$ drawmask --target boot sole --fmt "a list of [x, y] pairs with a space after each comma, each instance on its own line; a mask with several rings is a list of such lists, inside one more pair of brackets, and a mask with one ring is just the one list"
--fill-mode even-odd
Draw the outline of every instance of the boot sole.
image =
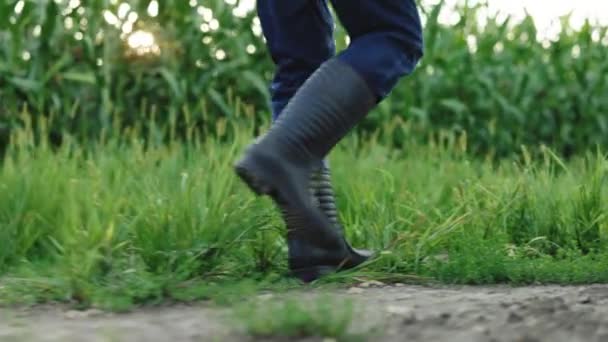
[[267, 179], [268, 169], [273, 169], [272, 166], [264, 165], [265, 164], [270, 164], [264, 157], [253, 152], [249, 151], [234, 167], [236, 173], [247, 186], [257, 195], [269, 195], [272, 197], [277, 197], [278, 191], [276, 184], [269, 179]]
[[258, 196], [267, 195], [273, 198], [278, 203], [283, 198], [288, 197], [284, 195], [281, 196], [280, 192], [276, 183], [265, 178], [267, 173], [258, 167], [257, 163], [253, 162], [246, 157], [245, 159], [241, 161], [234, 167], [236, 173], [239, 177], [248, 187], [248, 188]]
[[294, 181], [287, 170], [274, 159], [262, 153], [255, 151], [249, 151], [234, 167], [236, 173], [247, 186], [258, 196], [265, 195], [272, 197], [275, 202], [287, 203], [293, 207], [302, 207], [306, 206], [306, 197], [295, 190]]
[[291, 276], [297, 278], [301, 281], [305, 283], [309, 283], [314, 281], [324, 276], [334, 273], [338, 271], [338, 267], [328, 266], [313, 266], [315, 267], [300, 268], [289, 271]]
[[267, 184], [263, 182], [251, 172], [243, 165], [238, 165], [234, 167], [237, 174], [241, 179], [249, 188], [253, 192], [258, 196], [265, 195], [270, 195], [275, 192], [272, 187]]
[[330, 274], [354, 269], [354, 268], [358, 267], [366, 262], [372, 260], [376, 256], [375, 253], [365, 251], [365, 254], [361, 254], [357, 251], [351, 250], [350, 254], [356, 256], [360, 259], [354, 263], [342, 263], [338, 266], [326, 265], [321, 265], [306, 267], [291, 269], [291, 275], [296, 277], [306, 283], [308, 283]]

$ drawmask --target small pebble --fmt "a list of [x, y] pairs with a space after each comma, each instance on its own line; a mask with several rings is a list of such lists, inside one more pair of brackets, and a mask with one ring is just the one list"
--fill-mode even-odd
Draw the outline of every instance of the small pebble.
[[275, 296], [274, 295], [270, 293], [266, 293], [268, 294], [262, 294], [258, 296], [258, 299], [264, 301], [271, 299]]
[[417, 322], [417, 318], [415, 314], [411, 313], [413, 314], [409, 316], [407, 316], [403, 319], [402, 324], [406, 325], [410, 325], [415, 323]]
[[84, 311], [72, 310], [68, 311], [65, 313], [65, 317], [69, 319], [77, 319], [91, 317], [98, 316], [102, 314], [103, 312], [99, 310], [95, 309], [92, 309]]
[[386, 307], [386, 311], [389, 313], [397, 315], [408, 315], [412, 313], [412, 311], [409, 307], [403, 306], [398, 306], [390, 305]]
[[414, 323], [418, 320], [417, 319], [415, 312], [410, 308], [405, 306], [396, 306], [390, 305], [386, 307], [386, 311], [391, 314], [397, 316], [403, 317], [402, 323], [406, 325], [409, 325]]
[[507, 318], [507, 322], [510, 323], [517, 323], [523, 321], [523, 317], [519, 314], [517, 312], [511, 311], [508, 316]]
[[381, 287], [385, 286], [385, 284], [379, 281], [373, 280], [365, 282], [364, 282], [359, 285], [359, 287], [365, 288], [376, 287]]
[[72, 310], [65, 312], [64, 316], [69, 319], [74, 319], [82, 317], [81, 314], [81, 312]]
[[533, 336], [531, 336], [527, 334], [523, 335], [516, 341], [527, 342], [540, 342], [541, 340]]
[[352, 287], [347, 290], [348, 295], [349, 294], [360, 294], [364, 292], [364, 289], [357, 287]]
[[490, 331], [489, 328], [479, 325], [475, 325], [477, 326], [473, 326], [472, 330], [478, 333], [480, 333], [484, 335], [489, 335]]
[[471, 311], [470, 309], [464, 308], [460, 308], [456, 310], [455, 315], [455, 316], [459, 317], [463, 317], [468, 315]]
[[583, 304], [591, 304], [592, 302], [592, 301], [591, 297], [587, 296], [582, 296], [584, 297], [579, 298], [578, 303]]

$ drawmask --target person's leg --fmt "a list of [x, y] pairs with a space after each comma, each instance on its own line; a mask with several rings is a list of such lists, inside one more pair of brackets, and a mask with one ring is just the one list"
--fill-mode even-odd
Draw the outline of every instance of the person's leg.
[[330, 150], [350, 129], [355, 121], [364, 116], [376, 104], [376, 98], [362, 78], [349, 66], [332, 58], [321, 66], [298, 90], [268, 132], [255, 143], [249, 146], [243, 157], [235, 165], [236, 172], [255, 193], [269, 195], [282, 211], [287, 226], [288, 258], [289, 267], [294, 275], [304, 281], [311, 281], [329, 272], [352, 268], [364, 262], [368, 257], [353, 250], [346, 242], [342, 234], [334, 227], [329, 219], [312, 200], [309, 187], [312, 170], [317, 169]]
[[[250, 146], [243, 157], [235, 166], [237, 173], [257, 194], [269, 194], [286, 213], [290, 254], [289, 264], [295, 275], [304, 281], [314, 280], [325, 272], [350, 268], [360, 264], [367, 259], [353, 252], [320, 209], [312, 203], [308, 187], [312, 170], [317, 167], [330, 151], [376, 104], [385, 94], [380, 91], [390, 82], [376, 82], [374, 75], [384, 75], [380, 79], [397, 81], [408, 69], [401, 67], [387, 68], [383, 65], [368, 65], [355, 58], [351, 60], [344, 58], [353, 47], [356, 53], [369, 53], [368, 62], [411, 65], [410, 72], [421, 53], [414, 44], [406, 45], [407, 49], [395, 49], [388, 39], [398, 32], [397, 36], [409, 36], [400, 25], [380, 25], [368, 27], [357, 34], [350, 33], [357, 38], [346, 52], [323, 63], [297, 91], [277, 120], [259, 142]], [[394, 10], [409, 7], [391, 5], [398, 0], [379, 0], [375, 3], [391, 3], [385, 7]], [[353, 2], [353, 6], [361, 7], [375, 0]], [[367, 51], [362, 51], [362, 44], [356, 42], [371, 41]], [[402, 20], [408, 20], [408, 12], [394, 14]], [[377, 46], [365, 35], [373, 35], [379, 42]], [[378, 18], [372, 17], [374, 23], [383, 24]], [[402, 51], [401, 56], [393, 53], [398, 50]], [[398, 57], [397, 61], [391, 62], [391, 57]], [[291, 255], [291, 250], [300, 251]], [[403, 1], [409, 4], [414, 1]]]
[[[401, 76], [411, 73], [422, 53], [422, 35], [420, 22], [417, 10], [413, 1], [399, 1], [383, 0], [379, 1], [361, 0], [332, 0], [340, 19], [351, 37], [351, 45], [338, 58], [347, 63], [357, 71], [367, 82], [379, 100], [387, 96]], [[343, 228], [339, 220], [337, 206], [331, 181], [331, 173], [327, 162], [322, 167], [313, 172], [311, 185], [315, 198], [318, 202], [319, 206], [337, 229], [343, 232]]]
[[[258, 14], [270, 54], [276, 67], [275, 73], [271, 86], [271, 95], [272, 119], [276, 120], [289, 101], [304, 82], [322, 63], [335, 55], [335, 48], [333, 33], [334, 22], [328, 7], [327, 0], [259, 0], [257, 6]], [[322, 164], [311, 172], [310, 191], [317, 205], [340, 233], [344, 236], [344, 230], [338, 219], [338, 215], [331, 180], [328, 160], [324, 160]], [[352, 250], [357, 253], [370, 254], [367, 250]]]
[[274, 76], [270, 87], [272, 116], [274, 120], [278, 117], [292, 97], [304, 82], [322, 63], [335, 55], [335, 46], [333, 36], [333, 20], [327, 5], [327, 0], [258, 0], [257, 5], [258, 14], [268, 49], [276, 67]]
[[363, 77], [380, 101], [389, 94], [400, 78], [411, 73], [421, 57], [423, 52], [423, 46], [422, 29], [417, 8], [414, 0], [331, 0], [339, 18], [351, 38], [350, 46], [339, 54], [339, 60], [349, 65]]

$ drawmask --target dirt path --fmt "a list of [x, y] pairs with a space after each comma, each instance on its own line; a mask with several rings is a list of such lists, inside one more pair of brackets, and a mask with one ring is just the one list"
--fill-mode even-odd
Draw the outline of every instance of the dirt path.
[[[561, 287], [554, 286], [513, 288], [505, 287], [446, 287], [434, 288], [418, 286], [395, 286], [356, 288], [335, 291], [331, 293], [336, 299], [347, 298], [353, 299], [361, 318], [352, 325], [353, 332], [365, 331], [371, 327], [380, 327], [381, 335], [374, 337], [374, 341], [549, 341], [608, 341], [608, 285]], [[0, 309], [0, 341], [224, 341], [240, 341], [245, 339], [240, 328], [231, 326], [227, 318], [228, 310], [195, 305], [142, 310], [126, 314], [112, 314], [93, 311], [82, 313], [56, 307], [29, 309]], [[313, 299], [317, 294], [305, 291], [296, 293], [303, 300]]]

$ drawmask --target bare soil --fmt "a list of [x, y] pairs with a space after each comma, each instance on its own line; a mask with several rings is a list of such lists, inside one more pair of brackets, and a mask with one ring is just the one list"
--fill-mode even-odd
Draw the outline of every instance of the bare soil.
[[[338, 299], [346, 298], [354, 300], [357, 315], [351, 328], [353, 333], [364, 332], [376, 327], [376, 332], [368, 340], [379, 341], [517, 341], [525, 342], [542, 341], [608, 341], [608, 285], [575, 286], [493, 287], [430, 287], [405, 285], [389, 286], [371, 283], [354, 288], [331, 291], [332, 296]], [[59, 306], [28, 308], [0, 308], [0, 341], [202, 341], [241, 341], [250, 339], [231, 317], [230, 309], [213, 307], [207, 304], [195, 304], [143, 309], [121, 314], [96, 311], [75, 311]], [[314, 291], [300, 290], [294, 293], [304, 301], [309, 301], [319, 294]], [[265, 300], [276, 296], [265, 294], [258, 299]], [[323, 339], [306, 339], [310, 341]]]

